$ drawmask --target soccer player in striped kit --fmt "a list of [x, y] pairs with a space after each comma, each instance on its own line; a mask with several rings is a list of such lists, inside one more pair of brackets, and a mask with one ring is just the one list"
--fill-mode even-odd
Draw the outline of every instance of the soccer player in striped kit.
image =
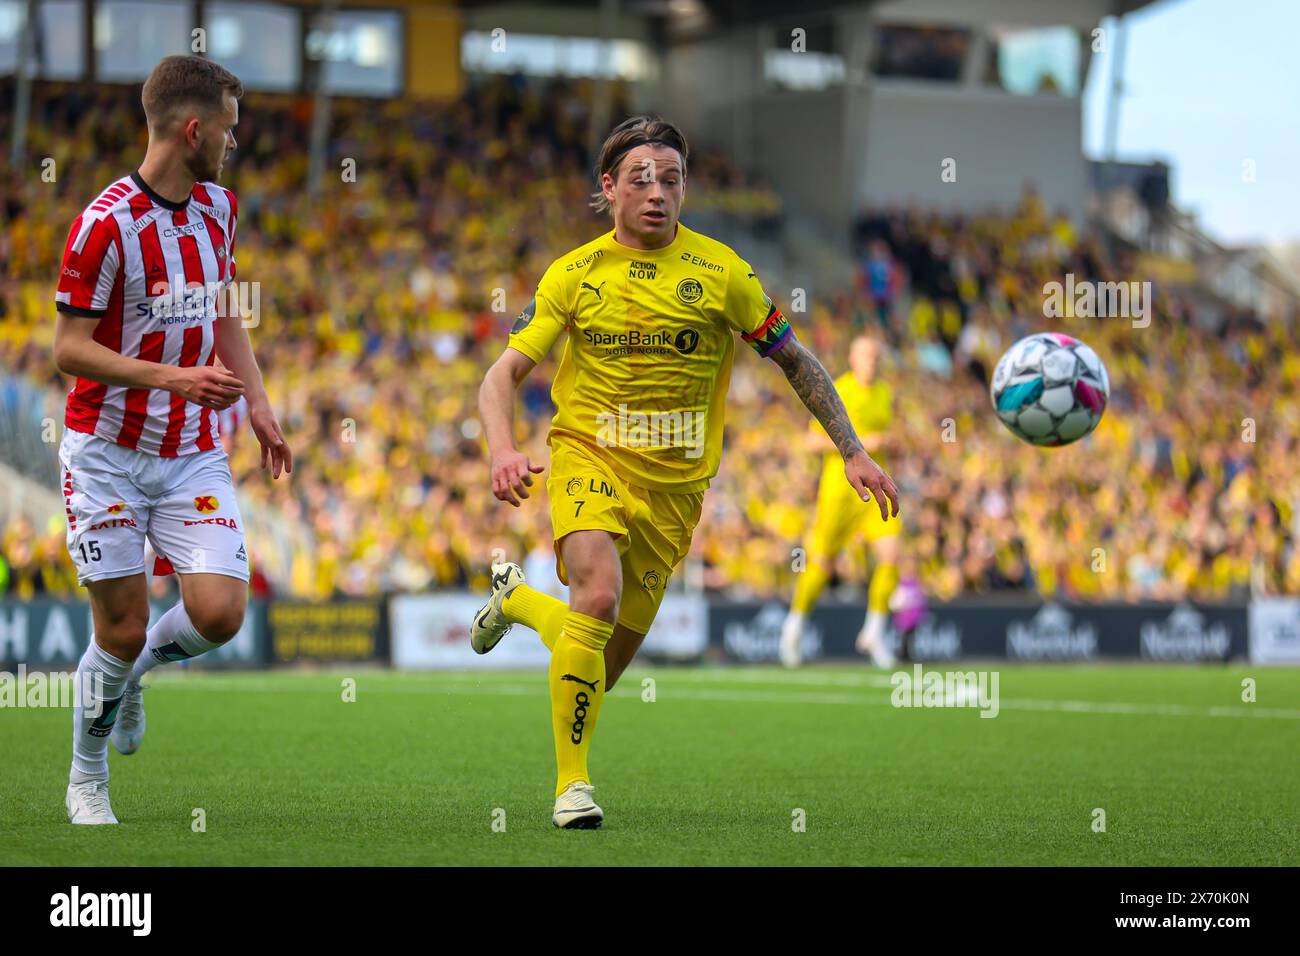
[[[245, 397], [247, 417], [262, 448], [262, 463], [276, 478], [292, 470], [292, 456], [269, 402], [241, 315], [224, 307], [235, 272], [237, 205], [234, 194], [216, 183], [232, 149], [242, 85], [233, 74], [201, 56], [170, 56], [158, 63], [143, 86], [142, 100], [150, 137], [140, 169], [110, 184], [71, 225], [58, 282], [54, 356], [59, 369], [78, 380], [68, 397], [60, 453], [70, 553], [90, 597], [95, 632], [78, 668], [72, 763], [65, 807], [75, 824], [116, 824], [108, 795], [107, 745], [126, 755], [139, 749], [145, 727], [140, 680], [154, 665], [198, 656], [230, 640], [242, 625], [247, 600], [248, 558], [228, 461], [218, 433], [217, 413]], [[167, 567], [179, 573], [182, 600], [150, 627], [144, 560], [146, 537]]]

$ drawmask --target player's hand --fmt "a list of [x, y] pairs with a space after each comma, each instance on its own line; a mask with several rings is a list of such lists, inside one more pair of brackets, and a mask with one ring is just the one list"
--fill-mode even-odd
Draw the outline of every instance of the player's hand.
[[175, 368], [168, 390], [180, 395], [188, 401], [209, 409], [222, 410], [234, 404], [244, 393], [244, 384], [226, 368], [215, 366], [197, 366], [195, 367]]
[[[889, 475], [878, 466], [865, 451], [859, 451], [845, 459], [846, 478], [864, 501], [869, 501], [873, 496], [879, 507], [882, 519], [887, 521], [889, 517], [899, 515], [898, 488]], [[889, 502], [888, 510], [885, 501], [886, 497]]]
[[270, 467], [273, 479], [278, 479], [282, 472], [288, 474], [292, 472], [292, 454], [276, 418], [268, 405], [261, 405], [257, 407], [250, 407], [249, 419], [261, 448], [261, 466], [264, 470]]
[[499, 500], [507, 502], [516, 507], [520, 507], [521, 501], [530, 497], [527, 488], [533, 485], [532, 474], [538, 474], [544, 471], [544, 466], [532, 464], [526, 455], [516, 449], [493, 457], [491, 463], [491, 478], [493, 495]]

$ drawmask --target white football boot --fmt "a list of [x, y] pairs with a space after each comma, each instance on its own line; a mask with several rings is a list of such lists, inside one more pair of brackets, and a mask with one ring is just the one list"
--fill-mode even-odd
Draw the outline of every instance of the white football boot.
[[893, 668], [896, 663], [896, 658], [888, 646], [885, 636], [885, 616], [877, 612], [872, 612], [855, 642], [855, 647], [858, 653], [869, 656], [875, 666], [886, 669]]
[[119, 822], [113, 813], [109, 800], [107, 781], [93, 780], [77, 784], [69, 784], [65, 799], [65, 803], [71, 824], [87, 825], [115, 825]]
[[142, 684], [133, 680], [128, 680], [126, 684], [110, 739], [114, 747], [120, 754], [127, 755], [135, 753], [140, 747], [145, 731], [145, 716], [142, 699]]
[[501, 606], [504, 599], [513, 589], [525, 581], [521, 567], [513, 562], [492, 564], [491, 594], [487, 603], [476, 613], [470, 629], [470, 637], [473, 650], [480, 655], [488, 653], [509, 631], [513, 625], [505, 616]]
[[556, 827], [568, 829], [598, 829], [602, 824], [604, 815], [602, 810], [592, 799], [591, 794], [595, 789], [593, 785], [581, 782], [573, 782], [556, 799], [553, 815], [553, 822]]
[[803, 629], [803, 616], [792, 611], [787, 614], [782, 626], [779, 649], [779, 657], [782, 664], [788, 668], [794, 668], [799, 666], [801, 662], [801, 654], [800, 645]]

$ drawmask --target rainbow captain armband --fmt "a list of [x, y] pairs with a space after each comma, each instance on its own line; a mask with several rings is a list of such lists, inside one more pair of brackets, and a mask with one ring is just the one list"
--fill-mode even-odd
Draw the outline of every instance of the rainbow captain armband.
[[782, 347], [793, 334], [791, 326], [781, 311], [773, 304], [764, 322], [752, 332], [742, 334], [742, 339], [751, 345], [760, 357], [767, 357]]

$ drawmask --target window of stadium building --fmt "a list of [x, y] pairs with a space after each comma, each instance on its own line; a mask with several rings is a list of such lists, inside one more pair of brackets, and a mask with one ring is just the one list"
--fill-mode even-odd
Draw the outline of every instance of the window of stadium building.
[[[81, 79], [85, 72], [85, 0], [42, 0], [39, 6], [35, 48], [35, 67], [33, 75], [51, 79]], [[0, 74], [11, 74], [17, 70], [27, 6], [26, 0], [0, 0]]]
[[204, 4], [203, 11], [209, 54], [241, 78], [247, 88], [274, 91], [290, 91], [299, 88], [301, 76], [301, 19], [298, 11], [278, 4], [261, 3], [209, 2]]
[[885, 24], [878, 27], [872, 60], [872, 73], [879, 77], [958, 82], [961, 78], [963, 65], [971, 45], [971, 31], [965, 28]]
[[402, 92], [404, 65], [403, 45], [404, 23], [402, 14], [394, 10], [349, 10], [333, 13], [327, 28], [322, 17], [316, 17], [307, 33], [305, 46], [307, 58], [324, 62], [324, 82], [329, 93], [368, 96], [395, 96]]
[[1081, 37], [1075, 29], [1067, 26], [1045, 28], [1021, 28], [995, 27], [990, 32], [992, 47], [986, 82], [1018, 95], [1055, 94], [1072, 97], [1078, 94], [1080, 85]]
[[195, 21], [195, 6], [188, 0], [97, 0], [94, 16], [94, 39], [97, 78], [106, 81], [131, 82], [143, 80], [158, 61], [167, 55], [192, 53], [192, 31]]
[[519, 73], [540, 76], [599, 77], [637, 81], [654, 79], [654, 61], [645, 45], [633, 40], [604, 40], [581, 37], [566, 37], [500, 32], [468, 31], [461, 36], [462, 66], [466, 72], [495, 73]]
[[808, 90], [823, 89], [844, 83], [846, 70], [844, 58], [838, 54], [810, 52], [803, 53], [779, 49], [764, 50], [764, 76], [766, 80], [776, 86], [794, 90]]

